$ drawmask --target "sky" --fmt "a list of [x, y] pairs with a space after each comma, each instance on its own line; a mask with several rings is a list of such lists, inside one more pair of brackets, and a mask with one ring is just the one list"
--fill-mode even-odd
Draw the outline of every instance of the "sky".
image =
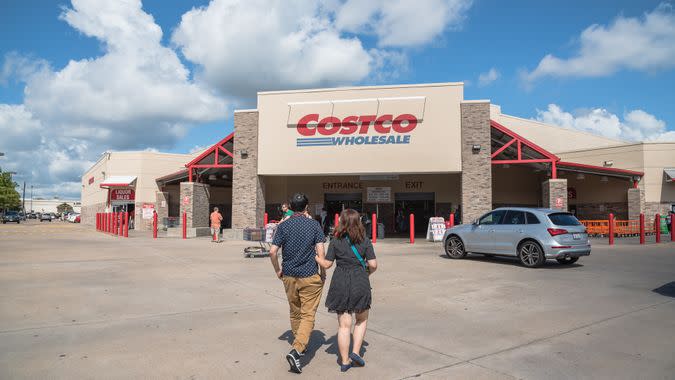
[[34, 186], [34, 196], [79, 198], [82, 174], [106, 151], [145, 150], [185, 153], [207, 147], [232, 132], [233, 109], [255, 108], [256, 91], [342, 86], [448, 82], [465, 82], [465, 99], [489, 99], [503, 108], [501, 112], [628, 141], [675, 141], [675, 11], [670, 1], [595, 0], [591, 1], [403, 0], [88, 0], [4, 0], [0, 6], [0, 122], [0, 169], [17, 172], [14, 180]]

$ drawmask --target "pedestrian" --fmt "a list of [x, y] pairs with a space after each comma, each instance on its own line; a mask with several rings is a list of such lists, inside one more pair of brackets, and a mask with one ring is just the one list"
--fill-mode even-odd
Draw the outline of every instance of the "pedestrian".
[[283, 221], [287, 219], [293, 215], [294, 213], [291, 209], [290, 211], [289, 204], [285, 202], [281, 205], [282, 214], [280, 222], [281, 221]]
[[[337, 261], [337, 266], [333, 274], [325, 305], [330, 313], [337, 313], [338, 319], [338, 329], [337, 338], [340, 357], [340, 368], [343, 373], [353, 366], [364, 366], [365, 362], [361, 355], [361, 349], [365, 335], [372, 297], [369, 277], [377, 270], [377, 263], [372, 242], [367, 238], [365, 229], [359, 217], [359, 213], [352, 209], [346, 209], [341, 213], [338, 225], [325, 257], [317, 256], [316, 260], [322, 268], [328, 269]], [[353, 349], [349, 354], [352, 313], [355, 314], [355, 323], [353, 331]]]
[[213, 207], [213, 211], [210, 215], [211, 229], [210, 227], [212, 238], [212, 242], [221, 242], [220, 238], [221, 222], [223, 218], [219, 211], [219, 207]]
[[[318, 222], [306, 216], [308, 199], [303, 193], [296, 193], [290, 201], [290, 208], [294, 213], [277, 227], [270, 252], [270, 258], [276, 274], [283, 282], [289, 305], [291, 330], [293, 335], [292, 350], [285, 356], [292, 372], [302, 373], [302, 364], [300, 360], [306, 350], [314, 326], [315, 316], [320, 300], [325, 279], [325, 271], [318, 266], [314, 256], [325, 258], [324, 245], [325, 237]], [[281, 267], [279, 266], [278, 253], [280, 247], [283, 251]]]

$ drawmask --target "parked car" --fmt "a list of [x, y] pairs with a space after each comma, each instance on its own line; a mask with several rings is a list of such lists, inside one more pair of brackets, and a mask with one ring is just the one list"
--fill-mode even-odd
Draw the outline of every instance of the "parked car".
[[5, 224], [8, 222], [14, 222], [18, 224], [20, 224], [21, 220], [21, 218], [18, 212], [14, 211], [6, 211], [4, 215], [2, 217], [2, 223]]
[[28, 214], [28, 219], [37, 219], [37, 215], [35, 213], [32, 213]]
[[80, 214], [76, 214], [76, 215], [73, 222], [76, 223], [81, 223], [81, 216]]
[[555, 259], [562, 264], [573, 264], [582, 256], [590, 256], [591, 248], [586, 229], [572, 213], [549, 209], [507, 207], [493, 210], [470, 224], [459, 225], [446, 231], [443, 239], [446, 256], [453, 259], [462, 259], [469, 253], [476, 253], [488, 255], [516, 256], [525, 267], [537, 267], [543, 265], [547, 259]]
[[52, 222], [53, 216], [53, 214], [49, 213], [42, 213], [40, 217], [40, 222], [42, 222], [47, 221]]
[[67, 218], [66, 220], [69, 222], [74, 223], [77, 216], [79, 216], [79, 214], [74, 213], [70, 213]]

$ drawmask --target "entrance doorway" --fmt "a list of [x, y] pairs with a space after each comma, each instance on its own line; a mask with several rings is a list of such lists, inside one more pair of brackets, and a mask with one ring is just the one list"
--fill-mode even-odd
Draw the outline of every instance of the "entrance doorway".
[[331, 224], [336, 213], [339, 214], [345, 209], [350, 208], [362, 213], [363, 206], [362, 203], [362, 193], [327, 193], [324, 195], [325, 199], [325, 207]]
[[395, 201], [394, 203], [396, 219], [396, 232], [401, 233], [409, 233], [410, 229], [409, 222], [409, 215], [414, 213], [415, 221], [415, 235], [425, 235], [429, 218], [435, 216], [435, 193], [431, 192], [421, 192], [419, 193], [395, 193]]
[[112, 212], [116, 213], [117, 212], [129, 212], [129, 228], [130, 230], [134, 229], [135, 221], [135, 203], [117, 203], [120, 201], [113, 201], [112, 206]]

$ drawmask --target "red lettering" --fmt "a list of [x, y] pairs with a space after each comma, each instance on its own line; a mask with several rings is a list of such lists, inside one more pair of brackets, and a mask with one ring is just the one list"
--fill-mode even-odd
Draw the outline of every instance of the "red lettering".
[[361, 124], [361, 126], [359, 130], [359, 134], [367, 134], [368, 132], [369, 127], [373, 122], [376, 118], [376, 115], [364, 115], [360, 116], [359, 121]]
[[[379, 117], [376, 119], [374, 127], [375, 131], [380, 132], [378, 133], [386, 134], [390, 133], [391, 123], [392, 123], [393, 115], [389, 114], [387, 114]], [[390, 126], [385, 126], [384, 123], [388, 123], [389, 125]]]
[[[400, 133], [407, 133], [412, 131], [416, 127], [417, 123], [417, 119], [414, 115], [408, 114], [403, 114], [394, 119], [392, 124], [392, 128], [395, 132]], [[408, 123], [406, 125], [402, 125], [404, 121]]]
[[358, 123], [357, 125], [358, 117], [356, 116], [346, 116], [342, 121], [342, 127], [339, 133], [342, 134], [346, 134], [346, 135], [354, 133], [358, 128]]
[[308, 114], [303, 117], [298, 121], [297, 128], [298, 133], [304, 136], [312, 136], [316, 134], [316, 128], [312, 128], [308, 127], [308, 123], [313, 122], [318, 122], [319, 118], [319, 114]]
[[[316, 129], [322, 135], [332, 135], [336, 133], [340, 128], [340, 121], [338, 118], [331, 116], [322, 119], [319, 123]], [[330, 127], [327, 126], [330, 125]]]

